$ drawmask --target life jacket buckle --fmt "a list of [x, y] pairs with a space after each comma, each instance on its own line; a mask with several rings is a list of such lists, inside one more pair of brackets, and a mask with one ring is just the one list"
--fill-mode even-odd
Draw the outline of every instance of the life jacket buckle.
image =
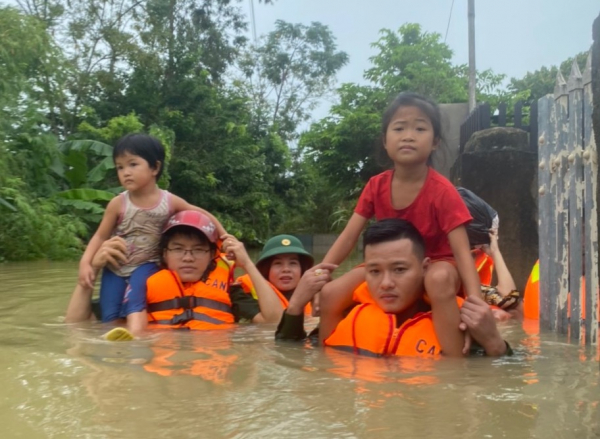
[[172, 318], [172, 323], [175, 324], [181, 324], [186, 323], [191, 320], [193, 319], [193, 311], [190, 309], [186, 309], [181, 313], [177, 315]]
[[184, 296], [179, 298], [179, 307], [184, 309], [189, 310], [193, 309], [195, 306], [195, 297], [193, 296]]

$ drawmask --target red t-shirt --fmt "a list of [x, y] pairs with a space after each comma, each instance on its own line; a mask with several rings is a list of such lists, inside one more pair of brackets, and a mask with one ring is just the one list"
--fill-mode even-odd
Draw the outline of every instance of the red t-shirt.
[[425, 182], [414, 201], [407, 207], [403, 209], [396, 209], [392, 206], [391, 189], [393, 170], [386, 171], [371, 178], [362, 192], [354, 212], [368, 219], [374, 216], [378, 220], [396, 218], [408, 220], [417, 228], [424, 238], [426, 247], [426, 255], [433, 259], [449, 257], [453, 255], [447, 236], [450, 231], [471, 221], [472, 217], [457, 190], [447, 179], [430, 167]]

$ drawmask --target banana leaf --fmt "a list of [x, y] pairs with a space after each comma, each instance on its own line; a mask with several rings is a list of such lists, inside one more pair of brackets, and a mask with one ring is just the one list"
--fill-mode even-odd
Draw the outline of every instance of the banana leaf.
[[91, 151], [98, 155], [106, 157], [112, 157], [113, 150], [112, 146], [105, 143], [93, 140], [75, 140], [63, 142], [59, 145], [59, 149], [62, 153], [66, 154], [71, 151], [79, 151], [85, 153]]
[[64, 162], [68, 168], [64, 173], [65, 178], [67, 178], [69, 185], [73, 188], [79, 188], [86, 184], [88, 170], [86, 154], [80, 151], [72, 150], [63, 156], [64, 158]]
[[71, 207], [75, 209], [85, 211], [94, 214], [100, 215], [100, 219], [103, 214], [105, 209], [100, 205], [96, 203], [88, 201], [76, 200], [60, 198], [56, 198], [59, 205]]
[[116, 196], [112, 193], [107, 191], [85, 188], [79, 188], [77, 189], [71, 189], [56, 193], [55, 196], [64, 199], [86, 201], [90, 202], [99, 201], [109, 201]]
[[115, 168], [114, 162], [111, 156], [104, 159], [96, 166], [92, 169], [91, 169], [87, 175], [87, 183], [92, 184], [100, 181], [105, 179], [107, 173]]

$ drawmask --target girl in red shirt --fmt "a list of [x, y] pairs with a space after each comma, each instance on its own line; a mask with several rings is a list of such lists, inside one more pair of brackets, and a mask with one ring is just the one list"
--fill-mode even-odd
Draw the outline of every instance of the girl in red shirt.
[[[400, 218], [412, 222], [425, 239], [426, 254], [432, 261], [425, 274], [424, 285], [431, 302], [434, 319], [434, 325], [444, 351], [450, 355], [463, 351], [464, 339], [448, 333], [441, 328], [458, 327], [461, 321], [455, 298], [461, 284], [467, 296], [481, 297], [479, 279], [471, 254], [465, 225], [472, 219], [458, 192], [448, 180], [430, 167], [431, 155], [439, 146], [441, 138], [441, 115], [438, 105], [423, 96], [412, 93], [401, 93], [390, 105], [383, 114], [382, 123], [383, 146], [394, 164], [394, 168], [371, 178], [364, 189], [353, 214], [345, 228], [325, 257], [323, 262], [339, 264], [350, 254], [368, 220], [374, 216], [378, 220], [389, 218]], [[323, 307], [327, 302], [326, 296], [340, 287], [344, 288], [350, 284], [364, 278], [364, 269], [360, 268], [349, 273], [345, 281], [341, 278], [324, 287]]]

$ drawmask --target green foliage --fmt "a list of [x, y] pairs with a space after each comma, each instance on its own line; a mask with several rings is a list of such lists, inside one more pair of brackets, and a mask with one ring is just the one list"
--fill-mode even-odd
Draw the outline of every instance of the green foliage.
[[[47, 197], [60, 188], [60, 184], [51, 173], [45, 171], [49, 169], [56, 172], [60, 167], [60, 153], [57, 147], [57, 140], [55, 136], [51, 134], [47, 134], [24, 132], [12, 133], [12, 137], [6, 140], [7, 155], [11, 156], [11, 165], [9, 169], [9, 175], [18, 175], [22, 180], [26, 187], [28, 192], [37, 196]], [[44, 173], [39, 171], [44, 169]]]
[[216, 214], [226, 227], [245, 239], [256, 240], [260, 232], [269, 228], [268, 208], [271, 203], [265, 179], [267, 175], [264, 157], [260, 153], [260, 147], [249, 134], [244, 124], [243, 113], [245, 103], [228, 94], [214, 94], [205, 102], [212, 111], [197, 120], [195, 128], [199, 133], [195, 141], [189, 140], [177, 144], [171, 166], [171, 190], [193, 204], [207, 209]]
[[[80, 123], [77, 130], [79, 134], [78, 135], [88, 139], [97, 139], [108, 144], [112, 145], [120, 138], [131, 133], [135, 133], [143, 131], [144, 126], [134, 112], [132, 112], [125, 116], [120, 116], [111, 118], [104, 127], [97, 128], [93, 126], [86, 120]], [[112, 147], [109, 146], [110, 152], [108, 155], [112, 156]], [[88, 118], [92, 117], [88, 114]]]
[[300, 123], [307, 120], [320, 98], [331, 90], [337, 73], [348, 61], [348, 56], [345, 52], [337, 50], [335, 38], [327, 26], [315, 21], [309, 26], [277, 20], [275, 24], [275, 30], [269, 33], [258, 46], [250, 48], [241, 59], [239, 63], [246, 81], [240, 81], [238, 85], [252, 96], [254, 123], [260, 129], [273, 130], [285, 139], [293, 138]]
[[66, 179], [70, 188], [74, 189], [84, 187], [90, 187], [106, 178], [108, 172], [114, 170], [114, 164], [112, 158], [112, 152], [113, 148], [109, 145], [95, 140], [76, 140], [64, 142], [58, 147], [62, 157], [64, 168], [55, 168], [55, 172]]
[[[216, 215], [229, 231], [248, 241], [263, 241], [275, 233], [340, 231], [351, 214], [357, 197], [368, 178], [387, 165], [381, 142], [380, 117], [390, 99], [405, 89], [422, 93], [442, 102], [467, 101], [467, 66], [451, 64], [452, 52], [438, 34], [425, 32], [418, 24], [405, 24], [396, 32], [383, 29], [366, 74], [367, 85], [344, 84], [335, 91], [338, 99], [327, 117], [312, 124], [309, 131], [300, 136], [299, 131], [321, 98], [333, 92], [337, 73], [347, 62], [349, 56], [339, 49], [329, 28], [319, 23], [293, 24], [282, 21], [254, 47], [246, 42], [247, 19], [240, 13], [239, 0], [122, 0], [27, 0], [20, 3], [25, 12], [0, 7], [0, 259], [77, 258], [82, 242], [100, 219], [106, 203], [121, 189], [113, 166], [112, 146], [122, 135], [145, 131], [161, 140], [167, 152], [161, 186]], [[545, 75], [513, 80], [508, 90], [503, 87], [505, 76], [488, 71], [479, 72], [478, 99], [493, 104], [537, 97], [543, 91]]]
[[406, 91], [416, 92], [432, 98], [441, 103], [464, 102], [468, 99], [467, 88], [468, 80], [464, 72], [463, 66], [452, 66], [451, 59], [453, 54], [448, 45], [442, 42], [440, 34], [423, 32], [419, 24], [403, 24], [396, 33], [387, 29], [380, 30], [382, 37], [372, 45], [379, 52], [371, 58], [372, 67], [365, 72], [365, 78], [376, 84], [384, 90], [393, 95]]
[[552, 66], [548, 67], [544, 66], [533, 72], [526, 73], [524, 77], [519, 79], [515, 78], [511, 78], [508, 88], [509, 92], [514, 94], [523, 93], [527, 94], [530, 102], [536, 101], [547, 94], [553, 94], [556, 83], [557, 75], [559, 71], [563, 74], [564, 78], [568, 78], [574, 60], [576, 60], [581, 71], [585, 68], [585, 64], [588, 56], [588, 52], [580, 52], [574, 58], [569, 58], [561, 63], [560, 68], [556, 66]]
[[92, 189], [86, 189], [81, 188], [77, 189], [72, 189], [59, 192], [55, 194], [56, 196], [66, 200], [77, 200], [86, 202], [89, 201], [103, 201], [107, 202], [114, 198], [114, 194], [111, 192]]
[[170, 175], [168, 166], [171, 161], [172, 155], [171, 150], [175, 140], [175, 133], [170, 129], [156, 125], [152, 125], [149, 130], [149, 134], [158, 139], [162, 144], [165, 149], [165, 163], [163, 163], [163, 171], [158, 183], [159, 187], [166, 189], [169, 187], [170, 181]]
[[66, 116], [65, 108], [64, 75], [67, 69], [61, 51], [46, 31], [44, 22], [33, 16], [23, 14], [15, 9], [8, 7], [2, 7], [0, 13], [0, 134], [7, 134], [11, 132], [28, 131], [42, 123], [50, 127], [51, 131], [58, 133], [61, 123], [60, 119]]
[[18, 116], [30, 108], [22, 108], [23, 101], [22, 97], [32, 92], [34, 84], [28, 80], [41, 74], [42, 65], [41, 60], [50, 49], [49, 39], [42, 25], [36, 19], [25, 15], [13, 8], [4, 7], [0, 9], [0, 114], [0, 131], [4, 132], [9, 131], [12, 124], [18, 121]]
[[0, 207], [11, 211], [16, 212], [17, 209], [11, 204], [7, 201], [2, 198], [0, 198]]
[[300, 138], [300, 146], [307, 156], [314, 160], [316, 165], [327, 179], [330, 187], [344, 188], [345, 194], [342, 199], [354, 194], [357, 188], [362, 187], [370, 177], [379, 171], [386, 162], [381, 157], [382, 144], [381, 129], [381, 115], [387, 104], [384, 94], [379, 90], [369, 87], [346, 84], [339, 89], [340, 103], [332, 107], [329, 116], [321, 121], [312, 125], [310, 130]]
[[82, 221], [70, 214], [60, 214], [57, 205], [49, 199], [33, 197], [26, 192], [26, 185], [17, 177], [5, 178], [4, 184], [0, 189], [0, 197], [9, 201], [17, 210], [0, 214], [0, 260], [31, 260], [43, 258], [54, 259], [72, 259], [78, 256], [82, 248], [82, 244], [79, 237], [85, 234], [86, 230]]

